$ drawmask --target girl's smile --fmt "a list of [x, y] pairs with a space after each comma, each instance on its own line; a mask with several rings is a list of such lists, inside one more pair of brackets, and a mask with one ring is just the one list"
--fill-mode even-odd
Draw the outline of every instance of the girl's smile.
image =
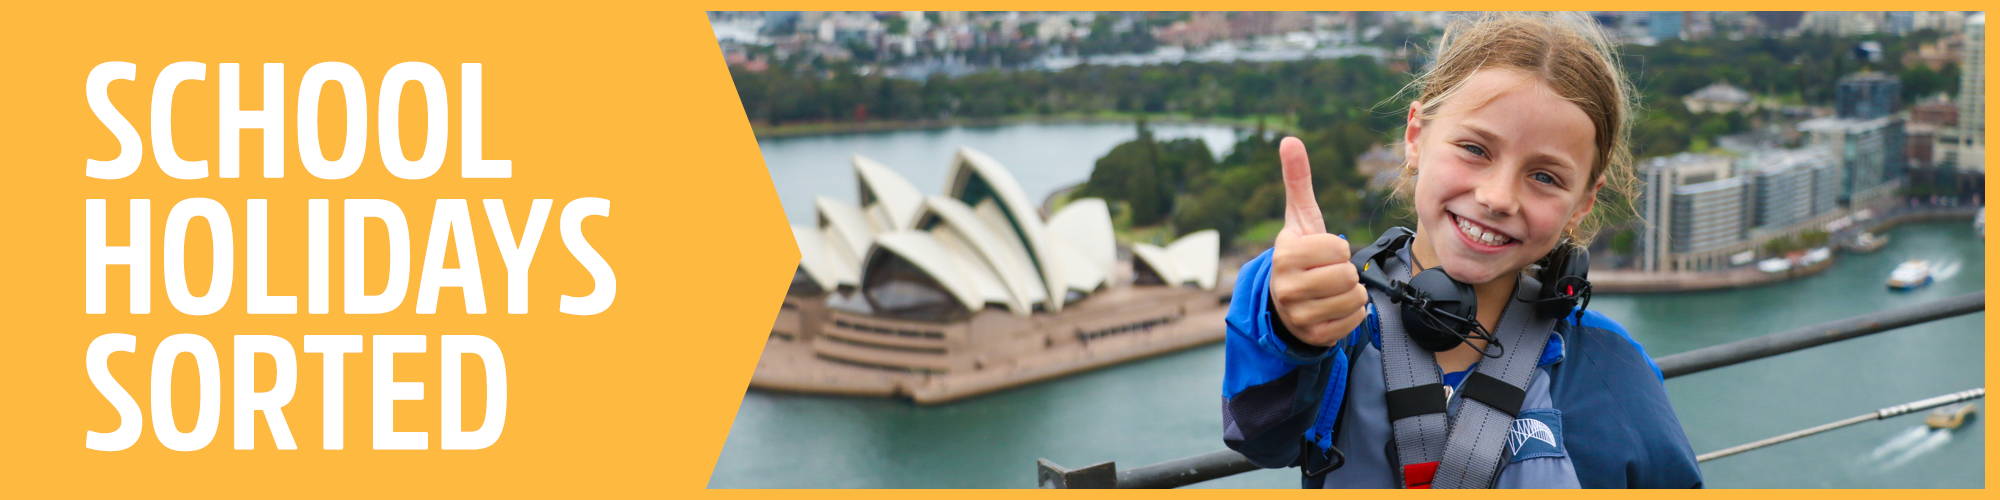
[[1506, 277], [1496, 288], [1511, 289], [1514, 274], [1547, 254], [1558, 243], [1565, 230], [1580, 222], [1594, 204], [1596, 188], [1588, 179], [1596, 150], [1594, 124], [1579, 106], [1556, 95], [1541, 79], [1512, 70], [1481, 70], [1468, 77], [1459, 91], [1442, 105], [1425, 111], [1421, 103], [1412, 104], [1406, 154], [1417, 173], [1414, 200], [1419, 223], [1412, 251], [1425, 266], [1441, 266], [1455, 279], [1478, 286]]
[[1512, 246], [1518, 245], [1519, 240], [1493, 227], [1463, 218], [1447, 210], [1445, 214], [1454, 224], [1458, 230], [1459, 236], [1467, 246], [1478, 252], [1492, 254], [1497, 254]]

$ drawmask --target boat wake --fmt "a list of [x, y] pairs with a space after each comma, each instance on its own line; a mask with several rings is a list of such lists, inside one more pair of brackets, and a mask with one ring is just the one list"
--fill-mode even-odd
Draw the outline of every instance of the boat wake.
[[1946, 446], [1952, 440], [1952, 434], [1949, 430], [1933, 429], [1925, 425], [1918, 425], [1897, 434], [1871, 452], [1866, 460], [1867, 464], [1873, 466], [1879, 470], [1890, 470], [1898, 468], [1919, 457]]
[[1952, 261], [1948, 262], [1943, 262], [1938, 265], [1932, 273], [1934, 281], [1944, 281], [1958, 274], [1962, 267], [1961, 263], [1957, 261]]

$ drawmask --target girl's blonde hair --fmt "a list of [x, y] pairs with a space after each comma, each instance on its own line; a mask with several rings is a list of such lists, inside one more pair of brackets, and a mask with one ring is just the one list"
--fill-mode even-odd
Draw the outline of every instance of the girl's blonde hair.
[[[1407, 85], [1392, 102], [1414, 91], [1422, 105], [1420, 119], [1430, 120], [1478, 69], [1504, 69], [1535, 76], [1559, 96], [1581, 107], [1594, 126], [1596, 151], [1586, 189], [1603, 179], [1603, 187], [1597, 194], [1600, 208], [1576, 227], [1565, 231], [1564, 237], [1574, 244], [1586, 245], [1608, 218], [1633, 213], [1632, 197], [1637, 185], [1629, 138], [1636, 94], [1621, 68], [1614, 45], [1595, 21], [1580, 13], [1544, 13], [1498, 12], [1460, 18], [1450, 23], [1435, 45], [1435, 65]], [[1407, 203], [1416, 167], [1406, 161], [1395, 194]]]

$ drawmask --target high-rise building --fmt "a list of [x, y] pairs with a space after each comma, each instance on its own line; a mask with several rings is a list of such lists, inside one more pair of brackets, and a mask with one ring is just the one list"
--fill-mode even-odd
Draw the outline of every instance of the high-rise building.
[[1839, 161], [1843, 176], [1841, 198], [1853, 206], [1893, 194], [1908, 168], [1903, 150], [1905, 145], [1903, 120], [1892, 115], [1866, 119], [1827, 117], [1802, 122], [1797, 128], [1808, 136], [1812, 144], [1827, 148]]
[[1844, 118], [1866, 120], [1896, 114], [1901, 92], [1900, 79], [1896, 76], [1878, 72], [1862, 72], [1840, 79], [1836, 87], [1835, 97], [1837, 117]]
[[1747, 220], [1752, 213], [1750, 179], [1745, 177], [1733, 177], [1719, 180], [1681, 186], [1672, 190], [1672, 223], [1669, 227], [1672, 234], [1668, 247], [1675, 253], [1694, 253], [1720, 249], [1743, 241], [1749, 228]]
[[1714, 252], [1743, 242], [1753, 213], [1750, 184], [1745, 178], [1733, 176], [1731, 159], [1725, 156], [1683, 153], [1649, 159], [1640, 167], [1644, 187], [1640, 198], [1641, 215], [1649, 224], [1639, 239], [1640, 270], [1652, 272], [1687, 271], [1720, 267], [1726, 254]]
[[1964, 21], [1965, 44], [1962, 53], [1960, 94], [1958, 98], [1959, 145], [1955, 161], [1959, 169], [1983, 171], [1984, 111], [1984, 13], [1975, 13]]
[[1837, 211], [1837, 202], [1841, 188], [1841, 172], [1838, 163], [1826, 149], [1817, 147], [1795, 149], [1775, 149], [1758, 151], [1741, 159], [1738, 168], [1753, 180], [1754, 211], [1751, 224], [1753, 228], [1785, 228]]
[[1758, 148], [1737, 152], [1738, 157], [1686, 153], [1648, 159], [1639, 167], [1643, 185], [1639, 200], [1640, 214], [1647, 223], [1638, 241], [1638, 269], [1648, 272], [1676, 272], [1709, 270], [1745, 264], [1766, 241], [1817, 229], [1848, 212], [1839, 206], [1844, 174], [1837, 156], [1825, 146], [1810, 146], [1796, 149]]

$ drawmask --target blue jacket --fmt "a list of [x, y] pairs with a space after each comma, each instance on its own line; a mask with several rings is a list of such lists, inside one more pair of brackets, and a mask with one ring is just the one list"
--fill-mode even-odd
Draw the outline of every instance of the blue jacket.
[[[1382, 379], [1380, 337], [1374, 304], [1368, 305], [1369, 319], [1336, 346], [1325, 348], [1303, 344], [1278, 327], [1269, 296], [1270, 250], [1242, 267], [1228, 314], [1223, 405], [1225, 443], [1263, 468], [1324, 465], [1328, 446], [1337, 446], [1345, 455], [1346, 465], [1322, 477], [1304, 479], [1304, 487], [1398, 488]], [[1507, 463], [1497, 480], [1497, 486], [1524, 488], [1689, 488], [1703, 485], [1695, 456], [1669, 403], [1659, 369], [1620, 324], [1596, 312], [1586, 312], [1579, 325], [1562, 320], [1552, 333], [1513, 428], [1519, 431], [1509, 441]]]

